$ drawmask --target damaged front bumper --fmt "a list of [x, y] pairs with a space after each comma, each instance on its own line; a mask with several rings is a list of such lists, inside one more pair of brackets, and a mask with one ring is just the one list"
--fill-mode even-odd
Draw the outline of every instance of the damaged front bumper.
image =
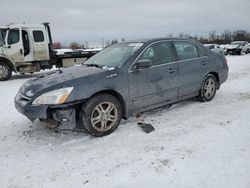
[[232, 54], [232, 55], [241, 53], [242, 50], [239, 48], [235, 48], [231, 49], [227, 49], [226, 54]]
[[57, 105], [32, 105], [32, 99], [28, 97], [19, 92], [16, 96], [14, 101], [17, 111], [26, 116], [29, 120], [33, 121], [39, 118], [40, 120], [52, 119], [58, 122], [64, 123], [65, 122], [76, 122], [76, 120], [79, 115], [80, 108], [83, 101], [78, 101], [70, 102], [65, 104]]

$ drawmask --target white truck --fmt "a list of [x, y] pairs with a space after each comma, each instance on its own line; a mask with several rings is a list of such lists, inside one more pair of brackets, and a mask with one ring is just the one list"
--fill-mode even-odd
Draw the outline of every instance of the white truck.
[[49, 23], [44, 23], [40, 24], [13, 24], [6, 26], [0, 28], [0, 81], [4, 81], [10, 79], [12, 72], [17, 72], [22, 74], [29, 73], [37, 72], [41, 70], [47, 69], [51, 69], [54, 65], [57, 67], [67, 67], [75, 65], [83, 62], [98, 52], [99, 51], [95, 51], [76, 53], [72, 53], [60, 55], [56, 55], [56, 53], [52, 47], [52, 39], [50, 30]]

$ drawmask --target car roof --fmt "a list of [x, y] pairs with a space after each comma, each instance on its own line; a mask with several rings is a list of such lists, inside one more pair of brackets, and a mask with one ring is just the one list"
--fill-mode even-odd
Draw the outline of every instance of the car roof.
[[139, 39], [129, 40], [121, 43], [149, 43], [156, 42], [164, 40], [182, 40], [189, 41], [193, 41], [198, 42], [192, 39], [180, 38], [146, 38], [144, 39]]

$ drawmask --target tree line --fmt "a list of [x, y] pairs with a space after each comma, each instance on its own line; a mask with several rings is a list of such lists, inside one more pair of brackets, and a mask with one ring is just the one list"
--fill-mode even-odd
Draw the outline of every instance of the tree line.
[[[250, 32], [248, 32], [245, 30], [240, 30], [232, 31], [226, 30], [222, 33], [217, 33], [216, 31], [212, 31], [206, 36], [196, 36], [198, 35], [193, 36], [188, 34], [181, 33], [177, 36], [175, 37], [183, 38], [187, 38], [194, 39], [204, 44], [213, 44], [211, 43], [220, 44], [229, 44], [234, 41], [246, 41], [250, 42]], [[170, 34], [166, 37], [168, 37], [172, 38], [173, 36], [174, 35]]]
[[[239, 30], [233, 31], [225, 30], [225, 31], [221, 33], [217, 33], [216, 31], [211, 31], [205, 36], [192, 35], [183, 33], [179, 33], [178, 35], [169, 34], [165, 37], [172, 38], [177, 38], [175, 37], [181, 38], [185, 38], [194, 39], [204, 44], [210, 44], [214, 43], [219, 44], [229, 44], [234, 41], [246, 41], [250, 42], [250, 32], [249, 32], [245, 30]], [[80, 49], [89, 48], [88, 42], [86, 41], [82, 44], [81, 44], [77, 42], [72, 42], [67, 46], [63, 46], [60, 42], [54, 43], [57, 44], [55, 48], [63, 48]], [[114, 39], [103, 41], [102, 42], [102, 47], [106, 47], [113, 44], [118, 42], [122, 42], [126, 41], [124, 37], [119, 40], [120, 39]]]

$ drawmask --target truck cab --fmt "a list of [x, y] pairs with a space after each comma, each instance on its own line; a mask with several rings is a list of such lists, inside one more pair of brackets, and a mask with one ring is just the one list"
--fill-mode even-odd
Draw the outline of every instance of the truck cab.
[[42, 67], [40, 62], [47, 62], [50, 60], [49, 45], [50, 44], [48, 31], [45, 24], [13, 24], [6, 27], [1, 27], [0, 30], [1, 35], [0, 44], [0, 63], [8, 65], [13, 71], [23, 73], [35, 72], [39, 71]]
[[0, 27], [0, 81], [4, 81], [9, 79], [12, 75], [12, 71], [22, 73], [20, 74], [37, 72], [41, 70], [47, 69], [51, 69], [54, 65], [57, 67], [67, 67], [82, 63], [93, 55], [98, 52], [87, 52], [70, 54], [64, 55], [56, 55], [56, 52], [52, 48], [52, 39], [50, 31], [49, 23], [43, 23], [41, 24], [11, 24], [7, 26]]

